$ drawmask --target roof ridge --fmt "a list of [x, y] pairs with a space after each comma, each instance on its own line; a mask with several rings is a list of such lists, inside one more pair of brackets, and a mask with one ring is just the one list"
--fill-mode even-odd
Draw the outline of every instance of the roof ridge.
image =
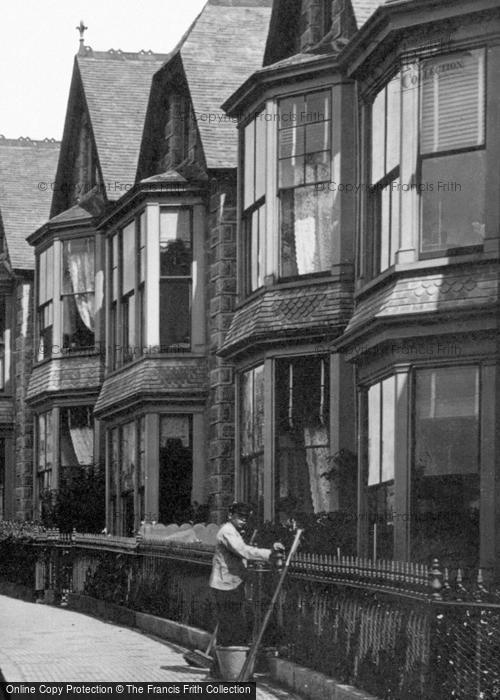
[[47, 137], [43, 139], [34, 139], [27, 137], [22, 136], [17, 138], [12, 138], [6, 137], [2, 134], [0, 134], [0, 146], [11, 145], [29, 146], [32, 145], [52, 146], [55, 145], [59, 146], [61, 142], [53, 138]]
[[150, 49], [146, 50], [142, 49], [136, 52], [130, 51], [124, 51], [120, 49], [111, 48], [106, 51], [94, 51], [91, 46], [85, 46], [83, 51], [78, 53], [76, 58], [87, 59], [92, 58], [102, 60], [132, 60], [145, 61], [149, 60], [164, 61], [169, 55], [169, 53], [158, 52], [154, 52]]

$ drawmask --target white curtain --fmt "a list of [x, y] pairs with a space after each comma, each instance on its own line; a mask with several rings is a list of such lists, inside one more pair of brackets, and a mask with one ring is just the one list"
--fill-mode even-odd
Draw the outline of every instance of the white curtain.
[[329, 484], [326, 478], [320, 475], [328, 470], [328, 457], [329, 453], [327, 428], [324, 426], [306, 426], [304, 429], [304, 442], [306, 449], [306, 457], [309, 474], [310, 489], [314, 512], [317, 513], [330, 510]]
[[85, 325], [90, 331], [94, 331], [94, 258], [93, 249], [89, 244], [84, 248], [80, 245], [73, 247], [69, 243], [67, 252], [68, 256], [68, 269], [75, 297], [75, 302], [81, 319]]
[[91, 427], [70, 427], [70, 432], [73, 448], [79, 465], [82, 466], [92, 464], [94, 460], [93, 449], [93, 431]]

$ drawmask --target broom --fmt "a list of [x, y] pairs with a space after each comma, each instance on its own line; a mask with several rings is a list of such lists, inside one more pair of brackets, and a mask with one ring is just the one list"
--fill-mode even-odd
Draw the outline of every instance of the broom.
[[209, 643], [205, 652], [199, 650], [189, 651], [183, 655], [184, 660], [188, 663], [188, 665], [200, 668], [211, 668], [213, 661], [213, 657], [210, 655], [215, 644], [218, 628], [218, 624], [217, 624], [210, 638]]
[[252, 675], [258, 651], [265, 631], [271, 616], [275, 604], [291, 561], [298, 547], [303, 530], [297, 529], [294, 541], [290, 550], [273, 595], [256, 638], [249, 652], [238, 678], [238, 682], [247, 682]]
[[[209, 641], [206, 651], [196, 650], [187, 652], [183, 657], [189, 665], [201, 668], [209, 668], [212, 666], [213, 660], [211, 653], [215, 645], [219, 623], [217, 623]], [[255, 529], [250, 540], [249, 544], [253, 544], [258, 531]]]

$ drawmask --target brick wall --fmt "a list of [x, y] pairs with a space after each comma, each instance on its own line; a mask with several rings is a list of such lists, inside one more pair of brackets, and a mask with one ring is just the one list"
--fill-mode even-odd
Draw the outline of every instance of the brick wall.
[[233, 501], [235, 464], [234, 457], [235, 404], [234, 371], [233, 364], [216, 356], [221, 346], [232, 319], [236, 297], [236, 232], [235, 175], [226, 178], [221, 177], [210, 198], [208, 244], [209, 336], [209, 370], [210, 384], [208, 450], [209, 459], [208, 486], [211, 519], [221, 523], [226, 517], [228, 505]]
[[26, 397], [33, 359], [33, 285], [30, 279], [19, 279], [16, 284], [15, 293], [14, 363], [15, 367], [15, 390], [14, 399], [15, 421], [15, 442], [14, 446], [16, 467], [15, 476], [15, 517], [20, 520], [33, 519], [32, 507], [33, 489], [32, 477], [33, 471], [33, 420], [32, 413], [26, 403]]

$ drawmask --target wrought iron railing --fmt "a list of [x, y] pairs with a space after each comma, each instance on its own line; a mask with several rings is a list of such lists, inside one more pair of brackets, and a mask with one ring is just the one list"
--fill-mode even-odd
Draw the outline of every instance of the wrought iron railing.
[[[421, 564], [299, 553], [293, 562], [280, 595], [265, 644], [277, 646], [282, 656], [385, 699], [485, 699], [500, 697], [500, 593], [491, 582], [491, 572], [479, 571], [473, 579], [466, 579], [463, 572], [442, 570], [436, 559], [429, 568]], [[33, 542], [17, 545], [25, 551], [23, 572], [15, 569], [0, 558], [0, 579], [15, 575], [18, 579], [36, 581], [36, 587], [54, 590], [54, 600], [64, 602], [68, 592], [73, 591], [210, 630], [215, 620], [207, 582], [213, 549], [212, 545], [163, 543], [157, 538], [122, 538], [105, 535], [78, 535], [60, 538], [57, 532], [39, 533]], [[254, 618], [258, 622], [277, 578], [277, 573], [257, 565], [252, 571], [249, 592]]]

